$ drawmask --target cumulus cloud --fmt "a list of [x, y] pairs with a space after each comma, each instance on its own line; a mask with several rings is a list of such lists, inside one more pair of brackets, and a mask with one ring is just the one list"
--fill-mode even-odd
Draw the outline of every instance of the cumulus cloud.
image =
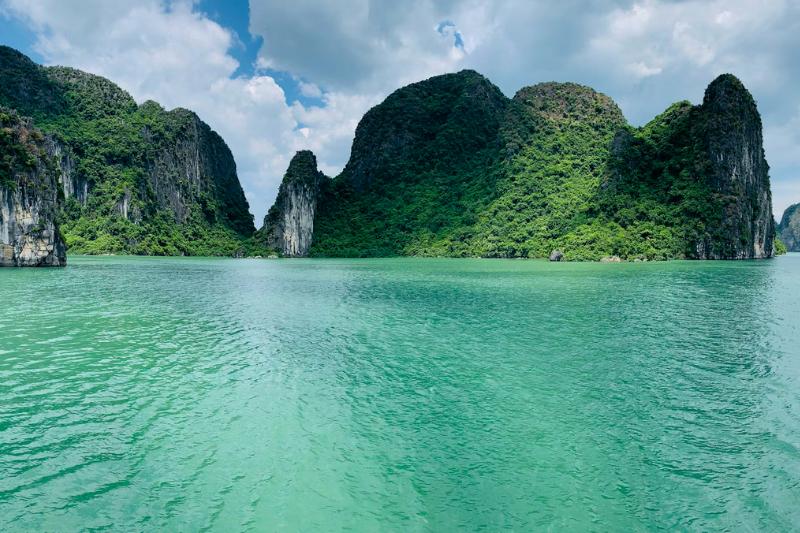
[[[437, 31], [437, 24], [448, 21], [449, 3], [426, 0], [410, 0], [406, 2], [387, 2], [380, 0], [343, 0], [336, 2], [313, 0], [295, 0], [291, 2], [274, 2], [253, 0], [250, 4], [250, 33], [264, 37], [264, 42], [260, 56], [261, 64], [292, 73], [330, 90], [366, 93], [378, 91], [452, 70], [463, 56], [463, 38], [450, 21], [449, 31]], [[462, 45], [455, 46], [456, 34]]]
[[785, 121], [776, 121], [765, 128], [765, 149], [771, 168], [774, 214], [779, 221], [784, 210], [792, 204], [800, 202], [800, 165], [798, 165], [798, 154], [800, 154], [800, 104], [795, 99], [793, 112], [788, 113]]
[[156, 1], [120, 1], [114, 2], [90, 1], [79, 9], [72, 3], [52, 0], [6, 0], [7, 9], [28, 21], [37, 32], [35, 49], [51, 63], [66, 64], [104, 75], [121, 84], [139, 99], [157, 98], [169, 107], [181, 104], [186, 97], [195, 97], [193, 88], [208, 88], [216, 80], [228, 77], [239, 65], [227, 52], [234, 42], [232, 33], [194, 11], [191, 3], [178, 2], [167, 7]]
[[383, 94], [355, 94], [335, 92], [324, 93], [322, 105], [318, 106], [304, 106], [296, 102], [293, 105], [294, 115], [302, 126], [303, 139], [297, 141], [296, 149], [305, 148], [313, 150], [317, 156], [322, 171], [331, 176], [336, 175], [343, 167], [348, 157], [357, 123], [367, 110], [381, 101]]
[[730, 72], [738, 76], [756, 98], [763, 119], [766, 156], [772, 168], [774, 212], [778, 217], [789, 204], [800, 201], [800, 166], [796, 156], [800, 151], [800, 108], [796, 88], [800, 83], [800, 65], [794, 60], [796, 47], [800, 42], [800, 3], [789, 0], [689, 0], [677, 2], [641, 1], [611, 9], [601, 20], [600, 29], [591, 37], [581, 59], [585, 72], [600, 69], [596, 75], [620, 104], [628, 117], [637, 123], [643, 123], [671, 102], [681, 99], [700, 100], [708, 82], [721, 73]]
[[[755, 93], [766, 94], [772, 91], [784, 72], [782, 65], [796, 44], [791, 20], [800, 14], [795, 3], [782, 0], [765, 0], [757, 3], [750, 0], [688, 0], [681, 2], [642, 0], [631, 5], [614, 7], [599, 19], [598, 29], [590, 37], [581, 55], [579, 65], [598, 78], [604, 78], [609, 87], [627, 106], [634, 121], [640, 122], [653, 115], [653, 103], [660, 106], [683, 97], [697, 99], [711, 79], [724, 72], [734, 72]], [[645, 94], [636, 101], [632, 100], [640, 90]]]
[[[191, 107], [225, 138], [234, 153], [250, 203], [259, 220], [274, 197], [282, 173], [295, 149], [312, 148], [327, 174], [336, 174], [346, 162], [356, 124], [365, 111], [399, 86], [438, 74], [471, 67], [488, 76], [509, 96], [523, 86], [542, 81], [574, 81], [590, 85], [614, 97], [632, 123], [642, 124], [679, 99], [701, 100], [705, 86], [720, 73], [733, 72], [743, 80], [758, 101], [764, 119], [767, 154], [772, 166], [776, 214], [791, 201], [800, 201], [800, 192], [795, 185], [800, 169], [792, 154], [800, 153], [800, 114], [796, 87], [800, 86], [800, 64], [795, 59], [800, 31], [800, 3], [790, 0], [609, 0], [548, 2], [531, 0], [410, 0], [401, 3], [378, 0], [294, 0], [290, 2], [250, 0], [249, 32], [263, 38], [253, 76], [235, 77], [239, 65], [230, 52], [238, 43], [236, 35], [204, 15], [196, 2], [162, 0], [81, 0], [80, 5], [54, 0], [0, 0], [6, 11], [26, 22], [36, 34], [36, 50], [50, 63], [63, 63], [107, 76], [131, 92], [137, 100], [152, 98], [166, 105]], [[288, 102], [284, 89], [265, 69], [287, 73], [304, 102]]]
[[322, 92], [320, 88], [316, 84], [300, 81], [299, 84], [300, 90], [302, 95], [311, 98], [321, 98]]
[[240, 65], [228, 52], [238, 43], [235, 34], [206, 17], [190, 2], [163, 3], [157, 0], [114, 1], [84, 0], [81, 6], [57, 0], [6, 0], [3, 4], [5, 11], [28, 23], [36, 34], [35, 50], [50, 64], [64, 64], [107, 77], [131, 93], [137, 101], [156, 100], [167, 108], [185, 107], [193, 110], [225, 139], [234, 154], [242, 183], [258, 222], [274, 197], [278, 185], [299, 136], [294, 110], [287, 104], [284, 92], [272, 77], [258, 73], [250, 77], [231, 77]]

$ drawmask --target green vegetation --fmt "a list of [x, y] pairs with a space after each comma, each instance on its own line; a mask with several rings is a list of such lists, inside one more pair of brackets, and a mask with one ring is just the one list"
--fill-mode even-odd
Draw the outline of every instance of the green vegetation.
[[[548, 83], [522, 89], [510, 103], [495, 91], [495, 105], [476, 105], [471, 95], [476, 84], [487, 92], [495, 88], [480, 76], [470, 72], [436, 78], [399, 90], [367, 114], [358, 129], [351, 162], [324, 197], [315, 224], [313, 255], [354, 256], [415, 255], [546, 258], [553, 249], [563, 250], [569, 260], [594, 260], [613, 255], [627, 258], [660, 259], [683, 256], [696, 199], [708, 194], [683, 171], [695, 153], [681, 149], [672, 154], [673, 145], [683, 143], [690, 105], [678, 104], [640, 131], [628, 127], [621, 112], [610, 98], [580, 85]], [[359, 144], [386, 147], [375, 156]], [[621, 146], [612, 157], [610, 146], [618, 133]], [[640, 182], [629, 178], [643, 173], [647, 175]], [[664, 203], [665, 195], [672, 195], [677, 201]], [[406, 150], [390, 152], [398, 145]]]
[[506, 157], [498, 168], [502, 179], [498, 182], [495, 200], [483, 211], [476, 224], [461, 233], [461, 239], [449, 241], [448, 246], [460, 255], [476, 255], [486, 257], [547, 257], [554, 248], [564, 251], [566, 259], [596, 259], [614, 252], [612, 244], [620, 235], [619, 229], [595, 220], [593, 214], [600, 183], [605, 171], [609, 146], [615, 132], [625, 124], [624, 117], [613, 101], [589, 88], [574, 84], [545, 83], [523, 89], [512, 99], [500, 134]]
[[495, 86], [474, 71], [441, 76], [400, 89], [364, 116], [357, 130], [350, 161], [343, 172], [323, 194], [317, 213], [311, 254], [319, 256], [366, 256], [435, 255], [437, 243], [464, 227], [474, 224], [481, 209], [491, 201], [497, 174], [494, 170], [499, 156], [498, 129], [508, 101]]
[[13, 110], [0, 106], [0, 187], [12, 189], [17, 185], [16, 175], [34, 170], [37, 163], [37, 155], [39, 151], [35, 143], [42, 140], [42, 134], [37, 130], [28, 128], [18, 114]]
[[[610, 255], [632, 260], [753, 256], [755, 236], [761, 235], [760, 250], [773, 247], [768, 170], [761, 146], [761, 121], [751, 95], [733, 75], [722, 75], [709, 86], [702, 106], [678, 102], [641, 129], [629, 126], [613, 100], [587, 87], [569, 83], [543, 83], [520, 90], [511, 101], [484, 77], [471, 70], [439, 76], [399, 89], [365, 115], [358, 126], [349, 163], [334, 180], [321, 179], [310, 194], [318, 196], [311, 255], [367, 257], [405, 255], [427, 256], [544, 258], [557, 248], [567, 260], [597, 260]], [[39, 67], [14, 50], [0, 46], [0, 103], [33, 118], [35, 124], [56, 141], [58, 163], [65, 171], [61, 227], [72, 252], [171, 255], [269, 254], [267, 232], [255, 230], [230, 151], [222, 139], [189, 110], [166, 111], [153, 101], [139, 105], [111, 81], [66, 67]], [[12, 173], [33, 163], [11, 129], [0, 129], [0, 179], [10, 184]], [[288, 183], [302, 175], [317, 182], [319, 176], [300, 163], [285, 176]], [[265, 221], [276, 227], [282, 207], [276, 203]], [[750, 176], [742, 182], [736, 169], [743, 160]]]
[[598, 196], [598, 219], [621, 227], [626, 236], [616, 243], [612, 251], [616, 256], [655, 259], [692, 257], [696, 255], [695, 243], [718, 238], [708, 233], [721, 226], [718, 217], [723, 211], [705, 178], [711, 171], [703, 142], [703, 136], [697, 130], [702, 124], [701, 110], [687, 102], [681, 102], [673, 105], [643, 128], [637, 129], [627, 127], [618, 134], [609, 159], [607, 179]]
[[61, 165], [72, 168], [69, 185], [76, 192], [65, 197], [61, 226], [71, 253], [127, 253], [149, 255], [225, 255], [267, 252], [252, 239], [254, 227], [247, 203], [238, 180], [232, 155], [222, 139], [192, 113], [182, 108], [167, 112], [154, 102], [147, 102], [139, 106], [127, 93], [106, 79], [66, 67], [40, 67], [12, 48], [0, 47], [0, 103], [32, 117], [37, 127], [55, 138], [63, 148]]
[[[724, 181], [732, 174], [710, 163], [710, 147], [729, 154], [756, 137], [760, 146], [760, 120], [751, 96], [736, 78], [725, 74], [710, 85], [714, 98], [699, 107], [680, 101], [642, 128], [632, 128], [611, 99], [589, 88], [571, 83], [545, 83], [520, 90], [510, 102], [487, 80], [471, 70], [455, 74], [440, 76], [400, 89], [366, 114], [357, 130], [350, 162], [321, 197], [311, 254], [321, 256], [389, 256], [394, 255], [545, 258], [554, 250], [562, 250], [566, 260], [597, 260], [608, 256], [646, 260], [701, 257], [734, 257], [748, 246], [763, 210], [755, 202], [757, 192], [743, 193]], [[756, 160], [756, 177], [766, 176], [766, 162]]]

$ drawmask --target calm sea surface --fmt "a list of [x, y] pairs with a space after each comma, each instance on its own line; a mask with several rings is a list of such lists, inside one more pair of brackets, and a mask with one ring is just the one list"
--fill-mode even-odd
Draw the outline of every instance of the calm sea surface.
[[225, 259], [72, 257], [66, 269], [0, 269], [0, 531], [286, 531], [709, 530], [791, 530], [800, 528], [800, 254], [767, 261], [622, 264], [555, 264], [537, 261], [392, 259], [382, 260], [235, 260]]

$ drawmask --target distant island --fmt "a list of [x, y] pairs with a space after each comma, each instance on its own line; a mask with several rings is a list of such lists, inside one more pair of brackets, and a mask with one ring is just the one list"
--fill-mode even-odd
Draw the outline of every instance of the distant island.
[[789, 251], [796, 252], [800, 252], [800, 203], [792, 205], [786, 209], [778, 226], [778, 234], [782, 242]]
[[[0, 47], [0, 265], [59, 266], [66, 263], [66, 250], [85, 254], [198, 255], [244, 256], [277, 254], [288, 257], [370, 257], [403, 256], [541, 258], [580, 260], [742, 259], [772, 257], [778, 248], [767, 165], [763, 149], [761, 120], [753, 97], [736, 77], [726, 73], [709, 84], [701, 106], [679, 101], [642, 128], [630, 126], [612, 98], [574, 83], [545, 83], [523, 88], [511, 100], [482, 75], [468, 70], [434, 77], [399, 89], [367, 113], [358, 124], [349, 161], [341, 174], [332, 179], [319, 172], [314, 154], [303, 150], [294, 156], [262, 227], [256, 231], [228, 145], [195, 114], [185, 109], [166, 110], [151, 100], [139, 105], [125, 91], [104, 78], [66, 67], [41, 67], [13, 48]], [[780, 225], [785, 239], [796, 246], [800, 220]]]

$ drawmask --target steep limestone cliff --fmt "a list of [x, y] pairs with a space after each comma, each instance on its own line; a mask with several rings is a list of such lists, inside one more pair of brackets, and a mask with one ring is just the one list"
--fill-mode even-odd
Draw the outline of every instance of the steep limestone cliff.
[[772, 257], [775, 231], [768, 171], [769, 167], [764, 156], [762, 133], [762, 123], [753, 97], [740, 81], [732, 75], [726, 73], [714, 80], [707, 88], [702, 106], [704, 116], [707, 154], [710, 164], [710, 174], [706, 177], [714, 195], [719, 198], [722, 210], [720, 225], [713, 230], [714, 238], [707, 237], [697, 243], [697, 257], [712, 259], [744, 259]]
[[264, 219], [264, 227], [258, 232], [269, 247], [278, 251], [285, 257], [303, 257], [307, 255], [312, 243], [315, 215], [320, 194], [328, 178], [318, 171], [316, 158], [310, 150], [298, 151], [292, 159], [280, 186], [279, 192], [275, 202]]
[[625, 128], [614, 139], [607, 180], [603, 184], [597, 201], [601, 215], [626, 232], [628, 245], [616, 255], [651, 258], [744, 259], [772, 257], [775, 230], [772, 216], [769, 177], [762, 144], [761, 121], [753, 98], [740, 81], [728, 73], [717, 78], [708, 86], [702, 106], [679, 101], [642, 128]]
[[254, 230], [252, 217], [249, 213], [249, 207], [238, 179], [233, 155], [222, 138], [207, 125], [193, 112], [180, 108], [165, 112], [158, 103], [147, 101], [138, 109], [139, 114], [151, 120], [155, 125], [146, 124], [141, 131], [147, 147], [146, 169], [147, 186], [139, 196], [145, 196], [148, 191], [154, 196], [156, 209], [171, 213], [177, 223], [184, 224], [188, 222], [194, 208], [200, 205], [204, 218], [211, 222], [221, 222], [241, 235], [250, 235]]
[[590, 88], [571, 83], [544, 83], [521, 89], [511, 101], [479, 73], [464, 71], [428, 79], [398, 90], [364, 116], [357, 129], [349, 162], [319, 202], [311, 255], [372, 256], [409, 255], [504, 257], [548, 257], [553, 250], [561, 251], [565, 260], [595, 260], [615, 256], [627, 259], [740, 259], [772, 257], [774, 236], [768, 170], [762, 146], [761, 122], [753, 97], [733, 75], [722, 75], [709, 85], [702, 105], [680, 102], [642, 128], [631, 128], [612, 99]]
[[778, 233], [779, 237], [786, 247], [789, 252], [800, 252], [800, 203], [791, 206], [785, 210], [778, 228]]
[[138, 105], [130, 95], [109, 80], [69, 67], [42, 67], [12, 48], [0, 46], [0, 103], [31, 117], [38, 128], [59, 141], [60, 151], [55, 155], [64, 171], [61, 184], [65, 200], [62, 209], [62, 229], [71, 250], [86, 253], [129, 253], [151, 255], [231, 255], [249, 245], [255, 229], [231, 153], [223, 140], [192, 112], [182, 109], [167, 111], [153, 101]]
[[59, 167], [61, 148], [55, 141], [34, 128], [31, 119], [22, 118], [10, 109], [0, 107], [0, 266], [64, 266], [66, 262], [66, 247], [57, 223], [59, 192], [59, 177], [68, 174]]

